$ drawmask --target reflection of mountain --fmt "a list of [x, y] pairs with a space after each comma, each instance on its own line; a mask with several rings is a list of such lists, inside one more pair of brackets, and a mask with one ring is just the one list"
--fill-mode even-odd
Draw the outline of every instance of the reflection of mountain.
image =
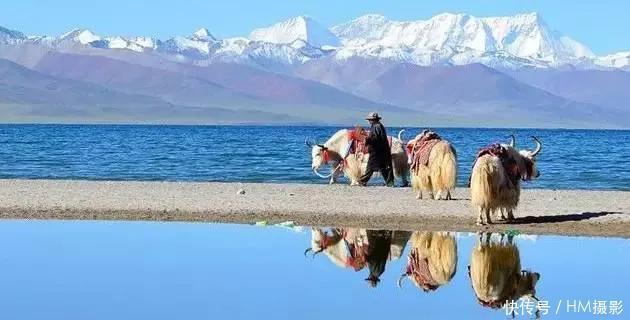
[[537, 300], [535, 287], [540, 278], [540, 274], [521, 269], [520, 253], [511, 235], [506, 236], [501, 235], [499, 239], [493, 238], [491, 233], [479, 234], [479, 241], [472, 251], [469, 269], [469, 276], [478, 301], [482, 306], [495, 309], [501, 308], [509, 301], [516, 301], [522, 298]]

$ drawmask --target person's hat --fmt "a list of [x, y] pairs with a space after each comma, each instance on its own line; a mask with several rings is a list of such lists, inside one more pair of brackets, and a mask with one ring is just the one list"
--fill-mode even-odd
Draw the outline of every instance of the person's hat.
[[382, 119], [379, 115], [378, 113], [374, 112], [370, 112], [366, 118], [366, 120], [377, 120], [377, 121], [381, 119]]

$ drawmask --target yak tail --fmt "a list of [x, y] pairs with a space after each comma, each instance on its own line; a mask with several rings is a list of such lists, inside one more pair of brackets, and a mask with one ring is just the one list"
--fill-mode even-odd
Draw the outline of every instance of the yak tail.
[[457, 166], [456, 153], [453, 147], [447, 142], [443, 141], [435, 145], [431, 151], [430, 163], [431, 171], [431, 181], [435, 190], [452, 190], [455, 188], [457, 180]]
[[496, 188], [494, 175], [496, 174], [492, 157], [488, 156], [483, 156], [478, 158], [473, 168], [471, 175], [471, 184], [470, 188], [471, 196], [471, 201], [474, 205], [486, 208], [492, 208], [497, 196], [495, 189]]
[[441, 176], [445, 189], [450, 190], [454, 189], [456, 185], [457, 181], [457, 157], [455, 149], [449, 144], [448, 146], [450, 150], [445, 153], [442, 162], [442, 166], [440, 166]]

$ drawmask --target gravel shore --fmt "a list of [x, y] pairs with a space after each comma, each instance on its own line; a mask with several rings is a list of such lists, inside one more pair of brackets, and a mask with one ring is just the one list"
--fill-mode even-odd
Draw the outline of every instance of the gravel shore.
[[467, 189], [457, 189], [452, 201], [416, 200], [409, 188], [361, 187], [296, 184], [240, 183], [139, 182], [40, 180], [0, 180], [0, 218], [11, 219], [135, 220], [233, 222], [250, 223], [266, 219], [269, 223], [291, 220], [302, 225], [338, 226], [409, 230], [496, 231], [515, 229], [525, 233], [612, 236], [630, 237], [630, 192], [616, 191], [554, 190], [524, 190], [519, 207], [515, 214], [517, 221], [511, 224], [498, 223], [491, 226], [476, 227]]

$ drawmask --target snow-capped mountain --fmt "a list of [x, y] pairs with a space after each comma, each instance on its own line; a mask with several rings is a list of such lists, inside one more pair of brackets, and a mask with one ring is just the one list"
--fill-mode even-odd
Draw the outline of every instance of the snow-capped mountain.
[[164, 122], [176, 115], [185, 121], [241, 121], [254, 118], [258, 121], [330, 121], [330, 113], [350, 124], [371, 109], [386, 113], [388, 122], [453, 125], [599, 127], [630, 127], [627, 106], [630, 99], [630, 51], [596, 57], [587, 46], [551, 29], [537, 13], [505, 17], [480, 18], [464, 14], [444, 13], [423, 21], [394, 21], [379, 15], [367, 15], [329, 29], [309, 17], [299, 16], [252, 32], [248, 37], [220, 38], [204, 27], [185, 35], [165, 39], [137, 36], [101, 35], [86, 29], [76, 29], [56, 37], [26, 35], [18, 31], [0, 28], [0, 80], [7, 89], [0, 92], [0, 101], [16, 107], [0, 109], [0, 118], [14, 116], [20, 119], [30, 111], [36, 121], [64, 121], [79, 108], [80, 114], [92, 115], [89, 121], [102, 121], [99, 111], [115, 119], [153, 119]]
[[621, 52], [605, 56], [599, 57], [594, 61], [598, 65], [611, 68], [625, 68], [630, 67], [630, 50], [625, 52]]
[[25, 40], [26, 36], [22, 33], [18, 31], [8, 29], [0, 26], [0, 44], [16, 44]]
[[61, 35], [58, 39], [60, 41], [64, 41], [68, 40], [77, 42], [88, 46], [92, 42], [101, 40], [101, 37], [95, 34], [91, 31], [86, 29], [75, 29]]
[[193, 33], [191, 38], [201, 41], [217, 41], [217, 39], [211, 34], [207, 28], [203, 27]]
[[28, 37], [17, 31], [0, 28], [0, 44], [13, 45], [28, 42], [55, 47], [60, 46], [76, 45], [101, 49], [129, 50], [136, 52], [156, 52], [177, 61], [204, 64], [215, 62], [245, 63], [272, 68], [283, 66], [287, 67], [326, 57], [343, 61], [354, 57], [402, 62], [425, 66], [432, 65], [462, 65], [479, 63], [496, 68], [516, 69], [526, 67], [558, 68], [568, 66], [581, 69], [600, 69], [619, 68], [626, 69], [630, 67], [629, 51], [598, 57], [584, 44], [551, 29], [538, 13], [533, 13], [504, 17], [492, 17], [480, 18], [465, 14], [443, 13], [427, 20], [409, 21], [394, 21], [380, 15], [366, 15], [333, 27], [329, 29], [308, 16], [294, 17], [270, 26], [252, 31], [248, 38], [241, 37], [222, 39], [217, 38], [206, 28], [201, 28], [190, 35], [161, 40], [149, 37], [100, 36], [86, 29], [76, 29], [57, 37]]
[[367, 15], [337, 26], [330, 29], [342, 40], [343, 46], [336, 55], [341, 58], [357, 56], [391, 59], [395, 59], [421, 65], [444, 64], [467, 64], [479, 62], [490, 65], [511, 65], [516, 64], [542, 66], [555, 66], [574, 63], [584, 59], [592, 58], [594, 54], [585, 46], [574, 40], [551, 30], [537, 13], [519, 15], [508, 17], [479, 18], [469, 15], [444, 13], [423, 21], [413, 21], [407, 22], [391, 21], [380, 15]]
[[327, 28], [323, 26], [308, 16], [300, 16], [275, 24], [266, 28], [255, 29], [249, 36], [250, 40], [279, 44], [291, 44], [298, 40], [300, 40], [312, 46], [319, 47], [335, 47], [339, 45], [339, 39]]

